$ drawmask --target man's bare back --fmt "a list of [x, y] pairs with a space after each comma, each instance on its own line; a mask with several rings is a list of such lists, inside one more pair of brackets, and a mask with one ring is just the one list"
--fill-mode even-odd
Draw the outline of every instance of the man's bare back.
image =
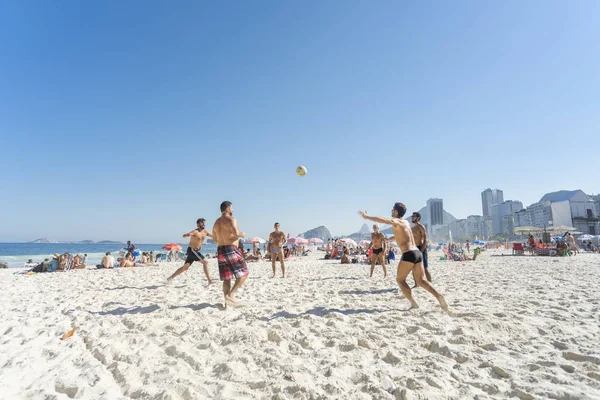
[[224, 215], [217, 219], [213, 226], [213, 239], [217, 242], [218, 246], [224, 246], [233, 245], [237, 247], [239, 238], [244, 237], [243, 233], [240, 233], [237, 228], [237, 222], [235, 218], [230, 215]]

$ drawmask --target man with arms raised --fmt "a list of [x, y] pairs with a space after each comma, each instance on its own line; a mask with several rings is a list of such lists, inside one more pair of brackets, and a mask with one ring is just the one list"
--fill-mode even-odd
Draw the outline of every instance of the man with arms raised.
[[[420, 213], [414, 212], [411, 218], [413, 224], [412, 231], [415, 243], [422, 254], [425, 275], [428, 281], [432, 282], [430, 274], [428, 270], [427, 243], [427, 233], [425, 227], [420, 223], [421, 217]], [[416, 283], [414, 287], [417, 287]]]
[[378, 259], [382, 266], [384, 274], [384, 279], [387, 275], [385, 259], [386, 252], [385, 251], [386, 246], [385, 237], [379, 230], [379, 226], [377, 224], [373, 224], [373, 231], [370, 246], [374, 249], [371, 258], [371, 266], [370, 277], [374, 276], [373, 275], [374, 269]]
[[406, 206], [402, 203], [398, 202], [394, 204], [392, 211], [392, 218], [378, 217], [369, 217], [366, 212], [359, 211], [359, 214], [365, 219], [378, 223], [392, 225], [394, 236], [398, 246], [402, 252], [401, 258], [397, 268], [397, 281], [403, 293], [410, 303], [412, 308], [419, 308], [412, 296], [410, 287], [406, 282], [406, 278], [411, 271], [413, 272], [417, 285], [422, 287], [436, 297], [442, 308], [447, 311], [448, 307], [443, 296], [437, 292], [429, 282], [423, 278], [424, 273], [423, 269], [422, 256], [416, 245], [408, 222], [402, 219], [406, 212]]
[[205, 228], [205, 218], [201, 218], [197, 220], [197, 229], [182, 235], [185, 238], [190, 237], [189, 245], [186, 252], [187, 257], [183, 266], [176, 270], [174, 274], [167, 279], [169, 283], [177, 276], [187, 270], [195, 261], [199, 261], [203, 266], [204, 272], [209, 285], [215, 284], [217, 282], [212, 281], [208, 270], [208, 263], [205, 259], [204, 255], [202, 255], [200, 251], [206, 237], [213, 237]]
[[286, 236], [280, 229], [280, 225], [277, 221], [274, 225], [275, 231], [269, 235], [269, 246], [271, 255], [273, 275], [272, 278], [275, 278], [276, 274], [276, 262], [278, 258], [280, 261], [282, 273], [282, 277], [285, 278], [285, 267], [284, 260], [285, 256], [283, 251], [283, 247], [287, 241]]
[[[248, 275], [248, 269], [242, 253], [237, 246], [238, 240], [244, 237], [244, 233], [239, 231], [237, 221], [232, 215], [232, 203], [228, 201], [224, 201], [220, 207], [222, 215], [213, 225], [213, 240], [218, 243], [217, 254], [219, 268], [220, 278], [223, 282], [223, 291], [226, 305], [228, 304], [234, 306], [238, 304], [234, 295], [246, 279]], [[236, 277], [235, 284], [231, 287], [231, 278]]]

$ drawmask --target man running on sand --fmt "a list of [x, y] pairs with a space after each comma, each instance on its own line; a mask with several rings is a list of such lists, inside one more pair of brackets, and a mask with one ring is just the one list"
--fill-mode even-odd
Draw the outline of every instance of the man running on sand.
[[210, 286], [217, 283], [212, 281], [208, 270], [208, 263], [200, 251], [206, 237], [213, 237], [205, 228], [205, 218], [201, 218], [197, 220], [197, 229], [182, 235], [185, 238], [190, 237], [189, 245], [186, 252], [187, 257], [183, 266], [176, 270], [174, 274], [167, 279], [169, 283], [176, 277], [188, 269], [195, 261], [199, 261], [203, 266], [204, 272]]
[[[248, 274], [247, 266], [242, 253], [237, 246], [238, 240], [244, 237], [244, 233], [239, 231], [237, 221], [232, 215], [232, 203], [228, 201], [224, 201], [220, 207], [222, 215], [213, 225], [213, 240], [218, 243], [217, 254], [219, 267], [220, 279], [223, 283], [223, 289], [225, 305], [238, 306], [239, 304], [234, 296], [237, 291], [247, 278]], [[236, 280], [232, 288], [231, 286], [231, 279], [235, 276]]]
[[419, 308], [412, 296], [410, 287], [406, 282], [406, 278], [409, 273], [413, 271], [417, 285], [422, 287], [436, 297], [440, 304], [443, 310], [447, 311], [448, 307], [443, 296], [435, 290], [429, 282], [423, 279], [424, 271], [423, 269], [422, 256], [416, 245], [408, 222], [402, 219], [406, 212], [406, 206], [402, 203], [398, 202], [394, 204], [392, 211], [392, 218], [378, 217], [369, 217], [366, 212], [361, 211], [357, 212], [365, 219], [378, 223], [392, 225], [394, 237], [402, 253], [400, 261], [397, 268], [397, 281], [403, 293], [410, 303], [412, 308]]
[[[422, 254], [425, 275], [428, 281], [432, 282], [430, 273], [428, 269], [427, 239], [427, 233], [425, 228], [420, 222], [421, 218], [421, 214], [417, 212], [413, 212], [411, 219], [413, 224], [412, 231], [415, 243]], [[414, 288], [417, 286], [415, 282]]]
[[383, 267], [384, 279], [387, 275], [385, 259], [386, 252], [385, 251], [386, 245], [385, 238], [384, 234], [379, 232], [379, 226], [376, 224], [374, 224], [371, 242], [369, 247], [373, 247], [373, 252], [371, 258], [371, 266], [370, 277], [372, 277], [378, 259]]
[[283, 246], [285, 245], [287, 241], [286, 236], [284, 232], [280, 231], [280, 225], [277, 221], [274, 225], [275, 231], [269, 235], [269, 245], [271, 256], [273, 274], [272, 278], [275, 278], [276, 274], [276, 262], [278, 258], [280, 261], [282, 273], [282, 278], [285, 278], [285, 270]]

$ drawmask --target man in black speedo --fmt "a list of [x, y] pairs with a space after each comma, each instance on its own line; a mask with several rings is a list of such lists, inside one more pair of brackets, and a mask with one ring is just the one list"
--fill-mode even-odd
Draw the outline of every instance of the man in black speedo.
[[423, 278], [424, 274], [422, 255], [415, 243], [409, 223], [402, 218], [406, 212], [406, 206], [402, 203], [398, 202], [393, 205], [392, 218], [380, 217], [369, 217], [366, 212], [360, 211], [359, 214], [365, 219], [378, 223], [392, 225], [394, 236], [386, 240], [395, 239], [399, 247], [402, 252], [402, 256], [397, 268], [397, 282], [400, 287], [402, 292], [409, 301], [412, 308], [418, 308], [417, 304], [413, 299], [410, 286], [406, 282], [406, 278], [411, 271], [413, 272], [417, 285], [422, 287], [436, 297], [440, 304], [443, 310], [447, 311], [448, 307], [444, 297], [434, 289], [430, 282]]

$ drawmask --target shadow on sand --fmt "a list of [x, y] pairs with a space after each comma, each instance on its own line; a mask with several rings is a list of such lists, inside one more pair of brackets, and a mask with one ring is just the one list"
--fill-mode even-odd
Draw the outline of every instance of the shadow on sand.
[[398, 292], [399, 288], [392, 288], [390, 289], [366, 290], [358, 290], [340, 291], [339, 294], [362, 295], [367, 294], [380, 294], [394, 292]]
[[118, 290], [127, 289], [146, 290], [155, 290], [161, 287], [163, 287], [166, 285], [152, 285], [150, 286], [140, 287], [124, 286], [112, 288], [105, 288], [105, 290]]
[[221, 310], [225, 310], [225, 307], [221, 304], [200, 303], [202, 304], [192, 304], [181, 306], [170, 306], [169, 309], [175, 309], [188, 308], [194, 311], [197, 311], [202, 310], [208, 308], [213, 308]]
[[140, 307], [141, 306], [127, 308], [125, 307], [120, 307], [113, 310], [107, 311], [95, 312], [91, 312], [91, 314], [104, 315], [114, 315], [137, 314], [145, 314], [153, 312], [158, 310], [161, 308], [157, 305], [150, 305], [152, 306]]
[[311, 281], [319, 281], [335, 279], [338, 280], [363, 280], [364, 278], [345, 277], [327, 277], [323, 278], [319, 278], [311, 279]]
[[317, 307], [298, 314], [293, 314], [286, 311], [281, 311], [276, 313], [270, 317], [266, 318], [261, 318], [261, 320], [270, 321], [275, 319], [282, 318], [291, 319], [300, 317], [306, 315], [312, 315], [322, 317], [332, 313], [339, 313], [344, 315], [367, 314], [373, 314], [390, 312], [397, 311], [407, 311], [409, 310], [391, 309], [340, 309], [320, 307]]

